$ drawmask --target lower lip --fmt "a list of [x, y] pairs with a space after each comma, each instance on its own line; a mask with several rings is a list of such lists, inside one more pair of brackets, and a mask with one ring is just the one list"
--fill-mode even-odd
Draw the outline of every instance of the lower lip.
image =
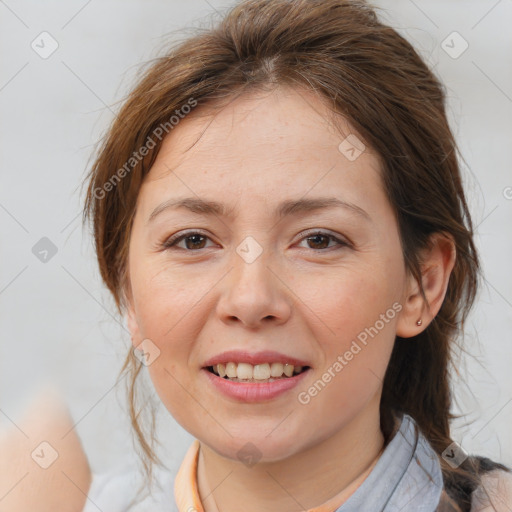
[[252, 403], [269, 401], [287, 392], [299, 384], [305, 377], [311, 369], [311, 367], [304, 371], [291, 377], [285, 377], [272, 382], [258, 383], [244, 383], [234, 382], [216, 375], [205, 368], [200, 371], [205, 373], [211, 384], [218, 390], [228, 397], [244, 402]]

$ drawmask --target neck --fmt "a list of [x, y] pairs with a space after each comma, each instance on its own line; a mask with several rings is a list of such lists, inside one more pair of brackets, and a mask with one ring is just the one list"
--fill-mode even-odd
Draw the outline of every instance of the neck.
[[334, 435], [309, 448], [282, 460], [270, 462], [260, 462], [249, 468], [242, 463], [221, 456], [204, 444], [200, 444], [197, 472], [198, 488], [205, 512], [234, 512], [242, 509], [246, 512], [258, 512], [262, 510], [273, 512], [282, 512], [288, 510], [307, 510], [323, 505], [326, 511], [336, 509], [350, 497], [373, 469], [384, 448], [384, 437], [381, 431], [378, 407], [372, 407], [364, 410]]

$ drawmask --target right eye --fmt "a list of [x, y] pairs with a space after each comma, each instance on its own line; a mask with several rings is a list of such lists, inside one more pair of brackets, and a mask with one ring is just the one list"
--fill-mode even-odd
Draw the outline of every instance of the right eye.
[[194, 252], [194, 249], [203, 249], [204, 240], [209, 239], [206, 235], [200, 232], [196, 231], [189, 231], [184, 233], [174, 235], [167, 240], [162, 244], [162, 248], [168, 249], [177, 247], [178, 244], [183, 240], [185, 240], [185, 247], [179, 247], [187, 252]]

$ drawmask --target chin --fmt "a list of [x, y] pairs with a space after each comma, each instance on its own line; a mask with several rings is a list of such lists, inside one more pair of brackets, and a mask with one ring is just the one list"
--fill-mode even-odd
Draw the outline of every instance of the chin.
[[267, 436], [269, 437], [261, 436], [261, 432], [255, 432], [251, 437], [250, 432], [246, 432], [245, 435], [239, 437], [226, 435], [223, 440], [201, 440], [219, 455], [225, 458], [244, 463], [249, 467], [256, 463], [271, 463], [283, 460], [295, 455], [300, 448], [296, 438], [285, 436], [281, 437]]

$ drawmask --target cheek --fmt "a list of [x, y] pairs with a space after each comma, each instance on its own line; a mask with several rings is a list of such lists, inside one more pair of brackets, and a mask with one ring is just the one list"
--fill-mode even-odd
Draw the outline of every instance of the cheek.
[[308, 286], [301, 286], [300, 293], [308, 307], [302, 312], [310, 318], [309, 326], [314, 337], [317, 341], [322, 360], [318, 375], [322, 381], [329, 382], [325, 398], [342, 404], [349, 408], [373, 395], [382, 384], [384, 376], [393, 346], [395, 338], [397, 316], [400, 309], [396, 270], [391, 269], [387, 261], [374, 259], [371, 263], [358, 266], [357, 270], [345, 268], [332, 273], [327, 286], [321, 293], [308, 293], [307, 289], [319, 289], [318, 281], [312, 280]]
[[[140, 267], [134, 281], [134, 294], [136, 298], [138, 323], [141, 338], [151, 340], [160, 355], [147, 367], [156, 390], [166, 404], [171, 404], [186, 401], [189, 396], [185, 390], [190, 390], [191, 382], [191, 375], [198, 371], [197, 360], [192, 360], [193, 349], [208, 317], [208, 311], [205, 310], [208, 291], [215, 285], [215, 279], [211, 282], [198, 273], [181, 273], [162, 265], [150, 265], [149, 263]], [[173, 397], [171, 401], [163, 398]]]
[[325, 284], [320, 285], [318, 280], [306, 281], [301, 285], [297, 294], [316, 316], [319, 321], [313, 322], [323, 334], [322, 339], [333, 345], [339, 345], [339, 343], [355, 337], [358, 333], [371, 326], [396, 302], [399, 297], [395, 276], [389, 274], [386, 269], [373, 264], [360, 266], [357, 270], [342, 269], [330, 273], [329, 278]]
[[324, 309], [319, 308], [320, 316], [330, 330], [320, 323], [317, 329], [313, 331], [313, 336], [319, 342], [322, 364], [315, 370], [315, 378], [313, 382], [307, 383], [309, 387], [299, 390], [305, 393], [300, 400], [309, 400], [308, 410], [312, 414], [322, 415], [326, 409], [333, 411], [332, 421], [336, 415], [339, 421], [345, 421], [357, 414], [371, 400], [380, 392], [395, 339], [396, 308], [372, 287], [366, 290], [360, 285], [352, 289], [347, 286], [341, 292], [331, 294], [330, 300], [325, 299]]
[[133, 294], [135, 299], [138, 329], [140, 340], [150, 340], [145, 342], [157, 354], [147, 368], [157, 389], [159, 382], [172, 380], [169, 374], [173, 375], [178, 374], [185, 368], [186, 359], [187, 336], [190, 336], [190, 332], [185, 333], [183, 329], [188, 320], [186, 312], [192, 309], [192, 304], [188, 308], [187, 292], [167, 277], [166, 273], [159, 270], [155, 271], [148, 265], [138, 267], [138, 272], [132, 274], [131, 278]]
[[139, 326], [142, 335], [155, 341], [155, 343], [161, 343], [165, 338], [167, 346], [168, 340], [172, 340], [188, 321], [188, 316], [200, 302], [202, 298], [211, 286], [203, 276], [194, 279], [194, 274], [185, 273], [163, 264], [157, 264], [146, 261], [144, 265], [139, 266], [135, 276], [134, 293], [136, 297]]

